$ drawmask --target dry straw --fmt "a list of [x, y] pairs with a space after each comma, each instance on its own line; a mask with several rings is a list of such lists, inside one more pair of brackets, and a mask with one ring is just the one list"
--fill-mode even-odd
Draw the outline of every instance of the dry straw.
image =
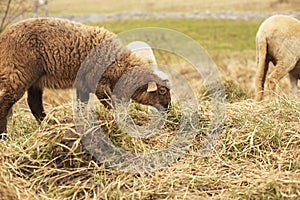
[[[70, 104], [50, 109], [50, 116], [35, 130], [36, 126], [30, 128], [35, 122], [31, 116], [24, 122], [21, 116], [30, 116], [29, 111], [17, 107], [12, 120], [16, 131], [6, 140], [0, 142], [1, 156], [1, 165], [0, 169], [1, 181], [1, 199], [196, 199], [280, 199], [284, 198], [297, 199], [300, 195], [300, 147], [299, 103], [278, 96], [277, 100], [259, 103], [251, 100], [238, 101], [227, 105], [227, 115], [225, 129], [214, 151], [206, 157], [199, 156], [209, 122], [209, 102], [203, 98], [199, 109], [201, 113], [201, 124], [198, 129], [199, 133], [190, 149], [177, 161], [164, 168], [151, 173], [136, 174], [119, 171], [105, 167], [105, 163], [94, 160], [80, 143], [80, 135], [76, 132], [73, 121]], [[153, 148], [158, 149], [164, 146], [173, 137], [171, 133], [178, 128], [180, 113], [178, 109], [173, 109], [168, 117], [168, 121], [161, 133], [149, 139], [135, 139], [121, 132], [112, 117], [112, 112], [103, 112], [101, 108], [98, 113], [100, 124], [116, 144], [128, 150], [138, 152], [147, 152]], [[135, 119], [141, 123], [145, 123], [146, 109], [141, 108], [137, 105], [133, 107]]]
[[[249, 70], [241, 70], [243, 66], [255, 66], [255, 62], [245, 63], [243, 59], [240, 63], [228, 62], [233, 65], [226, 70], [227, 65], [221, 65], [227, 73], [223, 73], [227, 97], [225, 126], [221, 136], [213, 150], [206, 156], [202, 155], [202, 147], [211, 121], [210, 116], [211, 107], [210, 100], [203, 88], [198, 98], [199, 106], [200, 122], [197, 135], [188, 151], [177, 160], [165, 167], [150, 173], [130, 173], [110, 168], [103, 163], [93, 159], [80, 142], [80, 135], [75, 128], [71, 104], [69, 99], [64, 99], [60, 102], [55, 102], [51, 100], [52, 93], [46, 93], [47, 103], [46, 108], [48, 115], [41, 125], [36, 124], [23, 98], [15, 107], [14, 114], [9, 125], [9, 137], [5, 140], [0, 141], [0, 199], [49, 199], [53, 200], [114, 199], [285, 199], [300, 199], [300, 103], [296, 100], [291, 100], [280, 94], [270, 101], [258, 102], [249, 99], [252, 95], [250, 86], [253, 82], [248, 76], [253, 73]], [[167, 145], [173, 138], [180, 125], [181, 109], [173, 105], [163, 129], [149, 138], [140, 139], [131, 137], [119, 129], [111, 111], [106, 111], [100, 104], [96, 109], [99, 124], [116, 146], [132, 152], [141, 153], [146, 153], [160, 149]], [[147, 108], [133, 103], [129, 109], [134, 122], [139, 125], [146, 125], [149, 121]], [[184, 70], [188, 78], [193, 74], [188, 71]], [[235, 56], [226, 61], [234, 60]], [[190, 85], [196, 85], [195, 81]]]

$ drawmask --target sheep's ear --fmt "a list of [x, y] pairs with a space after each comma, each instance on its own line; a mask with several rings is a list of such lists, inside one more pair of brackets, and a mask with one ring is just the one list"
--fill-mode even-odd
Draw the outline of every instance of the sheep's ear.
[[157, 91], [157, 84], [154, 82], [149, 82], [148, 85], [147, 92], [152, 92]]

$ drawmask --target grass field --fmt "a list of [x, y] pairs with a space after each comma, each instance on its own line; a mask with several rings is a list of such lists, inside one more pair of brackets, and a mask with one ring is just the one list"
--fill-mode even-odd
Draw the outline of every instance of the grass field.
[[255, 50], [255, 35], [258, 28], [262, 20], [232, 20], [228, 19], [224, 20], [206, 19], [201, 20], [193, 19], [150, 19], [148, 20], [126, 20], [121, 22], [105, 22], [93, 24], [93, 25], [102, 26], [117, 33], [127, 30], [146, 27], [159, 27], [171, 29], [185, 34], [190, 37], [196, 41], [201, 45], [217, 60], [216, 56], [222, 54], [228, 54], [234, 52], [238, 52], [251, 51]]
[[[289, 86], [286, 79], [280, 83], [276, 98], [269, 101], [257, 102], [253, 100], [253, 87], [256, 68], [255, 57], [255, 34], [262, 20], [233, 20], [211, 19], [202, 20], [184, 19], [151, 19], [149, 20], [130, 20], [119, 22], [103, 22], [92, 25], [103, 26], [117, 33], [135, 28], [148, 27], [164, 27], [179, 31], [191, 37], [204, 47], [218, 66], [226, 91], [227, 98], [225, 127], [213, 151], [208, 155], [203, 156], [201, 149], [206, 136], [206, 131], [211, 123], [210, 118], [211, 104], [202, 87], [202, 81], [188, 63], [181, 59], [163, 52], [155, 52], [158, 58], [158, 62], [174, 66], [180, 74], [190, 81], [191, 86], [200, 88], [198, 98], [201, 123], [197, 129], [197, 134], [191, 147], [175, 162], [164, 168], [148, 173], [132, 173], [112, 169], [93, 159], [81, 144], [79, 135], [76, 131], [73, 117], [71, 91], [45, 91], [45, 107], [48, 115], [41, 125], [37, 124], [30, 112], [24, 98], [14, 106], [14, 112], [8, 126], [9, 136], [7, 140], [0, 141], [0, 199], [49, 199], [53, 200], [102, 199], [263, 199], [300, 199], [300, 100], [291, 100], [286, 95]], [[119, 129], [110, 111], [105, 110], [100, 106], [97, 110], [98, 120], [115, 144], [132, 152], [146, 152], [150, 150], [163, 148], [173, 137], [180, 124], [180, 108], [174, 107], [168, 116], [168, 120], [160, 134], [148, 139], [139, 139], [131, 137]], [[131, 114], [137, 123], [145, 124], [147, 120], [147, 111], [142, 106], [134, 105]], [[249, 9], [262, 9], [272, 1], [264, 1], [261, 8], [257, 8], [254, 3], [249, 4]], [[130, 5], [120, 3], [120, 8], [114, 8], [114, 12], [120, 9], [131, 9]], [[211, 2], [221, 8], [228, 8], [231, 4]], [[146, 1], [152, 4], [155, 11], [166, 8], [162, 5], [155, 7], [154, 1]], [[103, 10], [109, 12], [109, 6], [103, 6]], [[183, 2], [188, 6], [184, 10], [192, 3], [188, 0]], [[63, 5], [53, 0], [59, 8]], [[247, 5], [247, 1], [239, 1]], [[75, 12], [81, 12], [72, 7]], [[60, 12], [57, 7], [56, 12]]]

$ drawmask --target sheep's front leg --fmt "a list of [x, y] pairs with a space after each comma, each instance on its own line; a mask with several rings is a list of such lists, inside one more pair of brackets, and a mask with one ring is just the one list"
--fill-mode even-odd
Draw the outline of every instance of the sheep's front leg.
[[111, 101], [111, 90], [109, 86], [107, 85], [100, 85], [100, 83], [97, 87], [97, 89], [95, 94], [99, 100], [106, 108], [110, 109], [112, 108]]
[[295, 63], [286, 62], [278, 61], [273, 72], [269, 75], [267, 83], [268, 90], [269, 94], [271, 94], [275, 92], [276, 85], [278, 85], [279, 81], [286, 75], [288, 74], [291, 69], [295, 66]]
[[28, 104], [34, 117], [35, 117], [37, 121], [42, 122], [46, 115], [44, 111], [42, 97], [43, 93], [42, 89], [33, 86], [29, 88], [27, 92], [28, 92], [28, 99], [27, 97]]

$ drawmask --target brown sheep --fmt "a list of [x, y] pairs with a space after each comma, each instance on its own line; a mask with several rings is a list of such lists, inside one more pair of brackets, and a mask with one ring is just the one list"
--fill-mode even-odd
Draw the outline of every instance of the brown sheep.
[[[257, 61], [258, 69], [256, 76], [256, 100], [261, 101], [263, 98], [264, 84], [267, 79], [267, 86], [269, 91], [273, 91], [280, 80], [287, 74], [289, 74], [290, 81], [291, 87], [291, 97], [297, 97], [298, 88], [297, 84], [300, 77], [300, 21], [294, 18], [289, 16], [280, 15], [276, 15], [269, 18], [262, 23], [257, 33], [256, 40]], [[270, 61], [276, 66], [273, 72], [266, 78], [267, 73]]]
[[[110, 103], [106, 101], [110, 98], [115, 85], [122, 76], [135, 68], [132, 79], [137, 83], [142, 83], [136, 79], [144, 81], [142, 85], [132, 94], [131, 98], [135, 101], [142, 104], [155, 106], [160, 105], [166, 110], [171, 100], [169, 83], [168, 80], [164, 80], [157, 75], [149, 68], [144, 66], [148, 62], [139, 58], [122, 44], [113, 33], [103, 28], [89, 26], [63, 19], [49, 18], [41, 18], [37, 19], [30, 19], [19, 22], [6, 29], [0, 36], [0, 136], [7, 131], [7, 117], [12, 107], [24, 94], [27, 90], [28, 96], [27, 100], [32, 113], [38, 121], [43, 120], [46, 115], [43, 107], [42, 96], [44, 88], [57, 89], [63, 89], [72, 87], [76, 79], [77, 73], [83, 62], [94, 67], [87, 69], [85, 82], [81, 89], [85, 92], [93, 92], [90, 88], [94, 86], [88, 86], [89, 76], [99, 73], [94, 70], [104, 70], [96, 89], [95, 93], [97, 97], [106, 107], [110, 107]], [[87, 96], [80, 93], [77, 96], [82, 100], [86, 100]], [[110, 65], [104, 68], [107, 62]], [[91, 58], [85, 59], [90, 56]]]

